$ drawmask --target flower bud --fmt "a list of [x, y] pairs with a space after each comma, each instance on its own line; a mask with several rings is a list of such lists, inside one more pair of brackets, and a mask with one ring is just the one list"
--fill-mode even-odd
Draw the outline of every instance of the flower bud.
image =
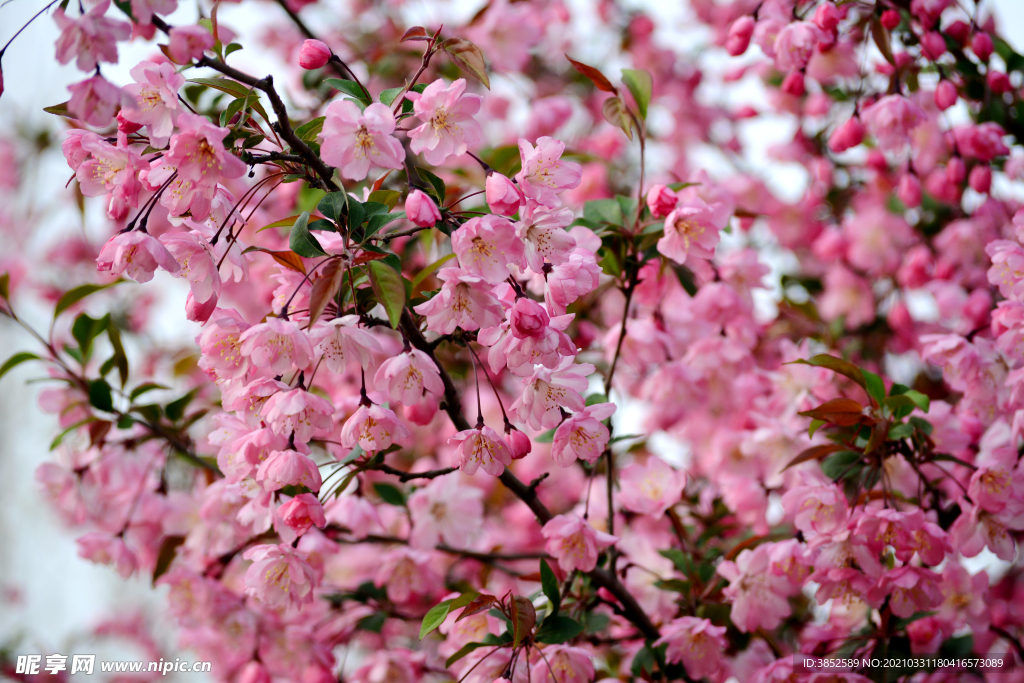
[[243, 668], [237, 680], [241, 683], [270, 683], [271, 680], [269, 674], [263, 665], [256, 661], [251, 661]]
[[485, 196], [489, 207], [497, 214], [508, 216], [514, 215], [523, 203], [525, 198], [522, 192], [515, 183], [505, 175], [498, 173], [490, 173], [487, 177], [485, 183]]
[[206, 302], [200, 303], [196, 302], [191, 291], [187, 294], [186, 303], [186, 318], [191, 321], [202, 323], [206, 323], [216, 308], [218, 299], [216, 294], [212, 295]]
[[129, 121], [123, 117], [122, 112], [119, 110], [115, 118], [117, 123], [117, 127], [119, 132], [125, 135], [130, 135], [140, 130], [143, 126], [139, 124]]
[[954, 185], [958, 185], [962, 183], [966, 177], [966, 170], [964, 162], [960, 157], [953, 157], [948, 161], [946, 169], [946, 174], [948, 182]]
[[305, 41], [300, 49], [299, 58], [299, 65], [305, 69], [316, 69], [321, 68], [326, 65], [332, 54], [330, 48], [322, 41], [310, 39]]
[[927, 58], [931, 60], [936, 60], [946, 52], [947, 47], [943, 35], [936, 31], [931, 31], [924, 34], [921, 38], [922, 54]]
[[899, 183], [897, 191], [897, 195], [901, 202], [909, 208], [914, 208], [920, 205], [921, 201], [921, 189], [920, 182], [916, 175], [909, 173], [904, 174]]
[[961, 20], [953, 21], [945, 30], [945, 33], [956, 41], [959, 45], [964, 45], [970, 35], [970, 26], [965, 22]]
[[830, 150], [835, 153], [840, 153], [858, 145], [862, 143], [865, 135], [865, 127], [858, 117], [853, 117], [834, 131], [830, 137], [828, 143]]
[[646, 198], [647, 204], [654, 218], [664, 218], [675, 208], [678, 202], [677, 194], [669, 188], [663, 185], [658, 184], [653, 186], [649, 191]]
[[971, 188], [980, 193], [987, 194], [991, 188], [992, 174], [990, 167], [986, 165], [979, 164], [972, 169], [968, 181]]
[[531, 452], [532, 448], [532, 444], [530, 438], [521, 431], [513, 428], [506, 436], [512, 455], [513, 460], [521, 459]]
[[791, 71], [785, 78], [781, 86], [782, 91], [794, 97], [801, 97], [806, 93], [804, 77], [803, 73], [796, 71]]
[[971, 49], [981, 62], [988, 62], [994, 50], [993, 42], [990, 36], [984, 32], [978, 32], [973, 37], [971, 43]]
[[409, 194], [405, 203], [405, 207], [407, 218], [415, 225], [419, 227], [431, 227], [442, 218], [437, 206], [431, 198], [422, 191], [414, 189]]
[[725, 48], [731, 56], [738, 56], [743, 54], [749, 46], [755, 26], [755, 19], [750, 15], [744, 15], [733, 22], [729, 29], [725, 44]]
[[521, 339], [538, 335], [547, 327], [550, 321], [549, 315], [542, 305], [535, 301], [526, 297], [519, 297], [514, 303], [509, 315], [511, 331], [515, 337]]
[[943, 111], [954, 105], [958, 98], [958, 93], [955, 85], [951, 82], [947, 80], [942, 80], [937, 86], [934, 97], [936, 106]]
[[815, 13], [813, 20], [818, 27], [827, 32], [834, 32], [842, 18], [842, 12], [831, 2], [826, 2], [819, 6]]
[[987, 75], [987, 82], [988, 86], [993, 93], [1001, 95], [1012, 90], [1012, 85], [1007, 75], [1002, 72], [990, 70]]
[[888, 30], [893, 30], [900, 24], [901, 18], [899, 14], [896, 10], [890, 9], [883, 12], [880, 20], [882, 25]]

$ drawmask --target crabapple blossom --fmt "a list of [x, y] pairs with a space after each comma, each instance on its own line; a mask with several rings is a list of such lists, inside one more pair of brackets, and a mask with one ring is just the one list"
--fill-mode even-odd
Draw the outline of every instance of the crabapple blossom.
[[482, 139], [482, 133], [479, 125], [473, 117], [480, 109], [482, 98], [477, 95], [465, 93], [466, 79], [459, 78], [446, 88], [443, 80], [439, 79], [427, 86], [422, 93], [409, 91], [404, 96], [413, 102], [413, 112], [423, 123], [409, 132], [410, 148], [414, 153], [422, 153], [427, 162], [434, 165], [443, 164], [448, 157], [464, 154], [468, 148], [478, 146]]
[[792, 592], [791, 584], [785, 577], [774, 574], [769, 569], [771, 563], [770, 546], [761, 545], [753, 550], [745, 549], [738, 555], [735, 561], [726, 560], [717, 566], [717, 573], [730, 582], [723, 592], [732, 605], [732, 620], [742, 632], [752, 632], [759, 628], [774, 629], [782, 619], [791, 613], [787, 598]]
[[390, 109], [381, 103], [370, 104], [363, 112], [352, 100], [336, 100], [328, 106], [322, 132], [319, 137], [322, 143], [323, 161], [339, 168], [342, 175], [352, 180], [361, 180], [368, 175], [371, 163], [381, 168], [392, 169], [401, 168], [404, 155], [400, 142], [392, 135], [395, 130], [395, 119]]
[[435, 479], [409, 497], [408, 505], [415, 521], [411, 537], [413, 546], [426, 549], [432, 548], [442, 541], [450, 547], [459, 548], [467, 547], [479, 531], [483, 514], [482, 491], [472, 487], [461, 486], [454, 477]]
[[264, 403], [261, 413], [264, 420], [274, 433], [285, 436], [293, 434], [296, 441], [304, 443], [309, 441], [317, 431], [330, 430], [333, 423], [331, 416], [334, 407], [327, 400], [300, 388], [274, 394]]
[[419, 227], [430, 227], [437, 223], [441, 218], [440, 212], [437, 206], [431, 198], [423, 192], [419, 190], [412, 190], [407, 197], [405, 204], [406, 217], [415, 225]]
[[252, 561], [245, 574], [245, 589], [247, 594], [253, 596], [262, 603], [273, 609], [296, 607], [312, 600], [313, 590], [318, 582], [315, 570], [311, 567], [302, 553], [286, 545], [265, 544], [251, 547], [242, 554], [244, 558]]
[[305, 69], [319, 69], [326, 65], [332, 55], [330, 48], [323, 41], [315, 40], [305, 40], [301, 47], [298, 60], [301, 67]]
[[142, 158], [134, 151], [126, 146], [109, 144], [98, 136], [92, 134], [79, 136], [77, 148], [73, 152], [70, 148], [65, 152], [72, 155], [68, 160], [79, 158], [75, 175], [84, 196], [96, 197], [110, 193], [110, 198], [107, 208], [107, 215], [116, 220], [125, 219], [131, 207], [137, 207], [142, 185], [138, 180], [138, 174], [146, 165]]
[[131, 25], [126, 22], [105, 17], [110, 5], [110, 0], [100, 0], [76, 19], [67, 16], [63, 7], [58, 7], [53, 16], [62, 33], [56, 43], [56, 58], [59, 63], [66, 64], [74, 59], [79, 70], [85, 72], [95, 70], [100, 62], [118, 63], [117, 42], [125, 40], [131, 35]]
[[307, 456], [293, 450], [272, 451], [257, 470], [256, 481], [262, 485], [265, 490], [272, 491], [288, 486], [302, 485], [315, 492], [319, 490], [323, 480], [315, 463]]
[[481, 468], [487, 473], [498, 477], [512, 461], [512, 454], [509, 447], [496, 431], [484, 425], [473, 429], [462, 431], [449, 438], [449, 443], [457, 446], [454, 455], [459, 468], [465, 473], [471, 475]]
[[387, 387], [388, 394], [392, 400], [407, 405], [412, 405], [422, 401], [429, 393], [439, 397], [444, 393], [444, 386], [435, 363], [428, 355], [417, 349], [411, 349], [403, 353], [385, 360], [377, 370], [374, 380], [375, 385]]
[[303, 370], [311, 366], [314, 358], [313, 347], [307, 335], [295, 322], [278, 318], [269, 318], [266, 322], [255, 325], [244, 331], [239, 338], [241, 355], [253, 366], [266, 369], [279, 374], [295, 369]]
[[146, 126], [151, 146], [158, 149], [166, 145], [174, 129], [176, 116], [179, 111], [178, 92], [185, 82], [185, 77], [177, 73], [171, 64], [163, 63], [143, 62], [132, 69], [131, 74], [137, 83], [125, 86], [122, 91], [128, 95], [128, 102], [121, 110], [121, 115], [127, 120], [137, 124]]
[[668, 661], [683, 664], [691, 678], [698, 680], [716, 673], [721, 665], [721, 652], [725, 649], [726, 641], [724, 637], [726, 627], [714, 626], [709, 620], [695, 617], [682, 617], [671, 622], [665, 627], [662, 637], [654, 644], [668, 646], [665, 655]]
[[537, 273], [544, 273], [545, 263], [556, 265], [565, 262], [576, 243], [572, 235], [564, 229], [572, 222], [573, 215], [570, 209], [549, 209], [531, 200], [526, 202], [526, 206], [521, 212], [520, 220], [515, 223], [516, 235], [524, 246], [525, 260], [530, 269]]
[[451, 235], [452, 248], [458, 258], [461, 268], [472, 275], [482, 278], [488, 283], [498, 284], [510, 276], [509, 265], [519, 265], [524, 259], [524, 244], [517, 235], [514, 225], [508, 220], [498, 216], [488, 215], [471, 218]]
[[303, 493], [282, 504], [277, 511], [277, 515], [280, 519], [282, 524], [297, 536], [304, 534], [314, 526], [322, 529], [326, 523], [324, 512], [321, 504], [317, 498], [311, 494]]
[[620, 499], [624, 508], [638, 514], [650, 515], [657, 518], [664, 515], [665, 511], [679, 501], [685, 484], [685, 475], [672, 468], [663, 460], [657, 457], [650, 457], [645, 464], [634, 463], [623, 469], [621, 474], [622, 492]]
[[349, 448], [359, 446], [369, 453], [385, 449], [397, 442], [408, 438], [412, 435], [391, 409], [376, 405], [361, 405], [346, 421], [341, 430], [341, 444]]
[[728, 222], [727, 207], [720, 203], [709, 205], [697, 198], [680, 202], [668, 215], [665, 220], [665, 234], [657, 243], [659, 252], [681, 265], [686, 263], [688, 255], [698, 258], [711, 259], [720, 238], [719, 234]]
[[221, 281], [212, 248], [200, 232], [166, 233], [159, 239], [179, 264], [179, 269], [176, 275], [189, 281], [192, 295], [198, 303], [204, 303], [219, 296], [221, 289]]
[[122, 101], [121, 91], [114, 85], [102, 77], [98, 75], [68, 86], [71, 96], [67, 104], [67, 110], [73, 116], [93, 126], [104, 127], [110, 123]]
[[427, 328], [442, 334], [451, 334], [457, 328], [469, 331], [498, 325], [505, 316], [500, 303], [491, 291], [478, 285], [486, 281], [460, 268], [448, 267], [440, 269], [437, 276], [443, 283], [440, 292], [428, 301], [416, 306], [414, 310], [427, 318]]
[[861, 118], [866, 128], [875, 138], [883, 150], [898, 150], [905, 146], [912, 130], [924, 122], [926, 118], [924, 111], [916, 104], [902, 95], [894, 94], [883, 97], [862, 111]]
[[525, 387], [522, 394], [510, 407], [510, 412], [515, 414], [520, 422], [527, 424], [534, 429], [550, 429], [561, 423], [561, 410], [583, 411], [586, 406], [582, 394], [588, 387], [587, 376], [595, 370], [594, 365], [587, 363], [573, 364], [573, 357], [565, 356], [555, 368], [537, 367], [531, 375], [525, 379]]
[[617, 410], [614, 403], [601, 403], [589, 406], [574, 414], [559, 425], [554, 434], [552, 446], [552, 457], [561, 467], [571, 467], [578, 458], [593, 465], [604, 451], [610, 438], [610, 433], [602, 421], [610, 417]]
[[586, 572], [590, 571], [596, 566], [598, 553], [603, 549], [619, 542], [617, 537], [596, 530], [581, 518], [575, 515], [559, 515], [546, 522], [542, 530], [543, 536], [547, 539], [545, 548], [557, 561], [562, 570], [567, 572], [578, 570]]
[[496, 173], [490, 173], [485, 182], [485, 191], [487, 204], [495, 214], [506, 216], [513, 216], [525, 202], [525, 197], [519, 187], [506, 176]]
[[189, 26], [178, 26], [170, 28], [168, 50], [171, 58], [178, 64], [185, 64], [202, 57], [204, 52], [214, 47], [213, 35], [206, 27], [199, 25], [191, 25]]
[[314, 327], [310, 333], [310, 342], [315, 345], [315, 350], [322, 355], [326, 368], [335, 373], [344, 373], [350, 361], [355, 360], [364, 369], [368, 369], [375, 364], [382, 351], [380, 344], [370, 332], [358, 326], [358, 317], [353, 315], [339, 317]]
[[581, 183], [582, 170], [579, 164], [561, 159], [565, 147], [564, 143], [547, 136], [536, 139], [536, 147], [524, 139], [519, 139], [519, 148], [522, 160], [522, 170], [514, 177], [525, 197], [545, 206], [555, 208], [559, 205], [558, 193], [575, 188]]
[[133, 231], [115, 235], [105, 244], [96, 260], [98, 270], [118, 275], [123, 274], [135, 281], [141, 283], [150, 281], [158, 267], [172, 274], [178, 273], [180, 267], [170, 252], [155, 238], [144, 232]]

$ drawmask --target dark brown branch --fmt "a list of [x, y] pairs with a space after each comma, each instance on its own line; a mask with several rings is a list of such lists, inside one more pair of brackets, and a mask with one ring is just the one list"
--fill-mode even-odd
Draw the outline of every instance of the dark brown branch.
[[406, 482], [416, 479], [432, 479], [449, 474], [458, 470], [458, 467], [451, 467], [434, 470], [419, 472], [405, 472], [401, 470], [382, 463], [367, 469], [381, 471], [398, 477], [399, 481]]

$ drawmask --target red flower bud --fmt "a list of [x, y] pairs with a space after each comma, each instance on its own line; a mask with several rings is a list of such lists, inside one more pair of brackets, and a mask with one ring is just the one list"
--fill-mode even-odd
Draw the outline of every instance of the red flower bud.
[[992, 174], [990, 167], [986, 165], [977, 165], [971, 171], [968, 181], [971, 188], [980, 193], [987, 194], [991, 188]]
[[900, 24], [901, 18], [898, 12], [895, 10], [890, 9], [883, 12], [880, 22], [888, 30], [893, 30]]
[[835, 153], [840, 153], [858, 145], [863, 141], [865, 134], [865, 127], [858, 117], [853, 117], [834, 131], [830, 137], [828, 143], [830, 150]]
[[951, 82], [947, 80], [943, 80], [937, 86], [934, 97], [936, 106], [941, 110], [945, 110], [955, 104], [958, 98], [958, 93], [955, 85]]
[[726, 49], [730, 55], [735, 56], [742, 55], [748, 49], [755, 25], [755, 19], [750, 15], [744, 15], [733, 22], [729, 29], [725, 44]]
[[330, 49], [324, 42], [310, 39], [304, 42], [300, 50], [299, 57], [299, 65], [306, 69], [317, 69], [326, 65], [332, 54]]
[[979, 32], [974, 35], [971, 44], [971, 49], [978, 58], [983, 62], [988, 62], [994, 50], [993, 42], [991, 38], [987, 33]]

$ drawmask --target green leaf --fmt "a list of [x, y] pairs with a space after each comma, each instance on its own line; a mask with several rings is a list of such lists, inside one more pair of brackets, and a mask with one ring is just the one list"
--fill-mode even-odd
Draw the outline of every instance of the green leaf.
[[801, 359], [790, 362], [793, 364], [803, 364], [826, 368], [851, 379], [862, 387], [866, 386], [864, 376], [860, 368], [847, 361], [828, 354], [818, 354], [807, 360]]
[[382, 90], [379, 96], [379, 101], [386, 106], [391, 106], [396, 98], [404, 89], [404, 87], [397, 87], [393, 88]]
[[130, 400], [134, 402], [136, 398], [150, 391], [157, 390], [165, 390], [170, 388], [166, 386], [158, 383], [148, 382], [135, 387], [130, 394]]
[[640, 113], [642, 118], [646, 119], [649, 104], [651, 100], [653, 88], [653, 83], [651, 75], [648, 71], [641, 69], [637, 70], [633, 69], [622, 69], [622, 82], [629, 90], [637, 104]]
[[584, 630], [584, 626], [578, 622], [568, 617], [562, 616], [551, 616], [546, 618], [537, 631], [536, 636], [537, 641], [547, 644], [555, 644], [567, 642], [580, 635]]
[[611, 620], [609, 615], [597, 612], [589, 612], [585, 614], [586, 620], [585, 631], [591, 634], [600, 632], [607, 628]]
[[174, 401], [166, 405], [164, 409], [167, 418], [173, 422], [181, 419], [184, 415], [185, 410], [190, 402], [191, 402], [200, 389], [197, 387]]
[[338, 223], [341, 216], [346, 212], [350, 199], [345, 191], [328, 193], [321, 199], [317, 205], [317, 210], [324, 216]]
[[392, 328], [397, 328], [405, 303], [406, 292], [402, 276], [386, 263], [379, 261], [372, 261], [367, 264], [374, 294], [385, 309]]
[[367, 221], [367, 225], [363, 240], [364, 242], [378, 232], [384, 227], [395, 220], [403, 219], [407, 216], [404, 211], [386, 214], [378, 214], [373, 216]]
[[300, 256], [311, 258], [318, 256], [326, 256], [326, 252], [322, 248], [317, 240], [310, 233], [308, 229], [309, 213], [304, 211], [296, 221], [292, 228], [290, 233], [289, 244], [290, 249]]
[[74, 118], [70, 113], [67, 107], [68, 102], [58, 104], [42, 108], [44, 112], [69, 118]]
[[111, 359], [118, 370], [120, 380], [120, 384], [123, 389], [127, 382], [129, 371], [128, 360], [123, 347], [119, 330], [115, 324], [111, 323], [107, 325], [107, 334], [114, 353]]
[[388, 211], [393, 211], [397, 205], [402, 193], [395, 190], [374, 190], [368, 197], [368, 202], [380, 203], [386, 206]]
[[453, 253], [442, 257], [427, 266], [416, 275], [412, 282], [412, 296], [416, 295], [426, 278], [439, 269], [450, 260], [456, 257]]
[[455, 663], [473, 651], [479, 648], [488, 646], [489, 644], [478, 642], [472, 642], [465, 645], [455, 653], [447, 659], [445, 665], [447, 669]]
[[[203, 85], [237, 97], [247, 97], [253, 89], [246, 85], [226, 78], [196, 78], [188, 80], [189, 82]], [[269, 123], [269, 118], [265, 109], [259, 100], [258, 96], [253, 96], [250, 101], [250, 105], [263, 119]]]
[[72, 336], [78, 343], [84, 360], [88, 359], [91, 353], [93, 341], [106, 329], [110, 319], [109, 314], [99, 319], [94, 319], [85, 313], [81, 313], [75, 320], [72, 326]]
[[598, 223], [607, 223], [621, 226], [624, 219], [622, 213], [620, 204], [614, 199], [604, 199], [600, 200], [594, 200], [586, 202], [584, 206], [584, 219]]
[[35, 354], [28, 352], [19, 352], [7, 359], [0, 368], [0, 378], [7, 374], [10, 370], [27, 361], [40, 359], [40, 357]]
[[406, 502], [405, 494], [398, 488], [390, 484], [384, 483], [374, 483], [373, 487], [378, 496], [387, 503], [396, 506], [404, 506]]
[[243, 49], [242, 45], [235, 43], [230, 43], [224, 50], [224, 54], [225, 58], [234, 52], [238, 51]]
[[821, 467], [824, 474], [831, 479], [835, 480], [842, 476], [848, 476], [858, 470], [858, 466], [854, 464], [862, 458], [861, 454], [850, 451], [842, 451], [831, 455], [822, 462]]
[[421, 622], [421, 627], [419, 637], [421, 640], [427, 635], [441, 625], [449, 614], [453, 600], [447, 600], [440, 603], [428, 611]]
[[327, 85], [356, 99], [368, 105], [372, 103], [372, 99], [367, 91], [365, 91], [356, 81], [334, 78], [329, 78], [322, 81]]
[[[421, 168], [416, 168], [415, 172], [422, 179], [426, 180], [431, 186], [427, 188], [428, 194], [431, 194], [438, 204], [443, 204], [446, 196], [446, 186], [443, 180], [428, 170]], [[433, 192], [429, 191], [432, 187]]]
[[98, 379], [89, 382], [89, 401], [92, 406], [102, 411], [109, 412], [113, 412], [113, 403], [111, 387], [104, 379]]
[[123, 280], [119, 279], [113, 282], [101, 285], [97, 284], [87, 284], [76, 287], [64, 293], [58, 301], [55, 308], [54, 315], [55, 319], [63, 312], [76, 303], [90, 295], [121, 283]]
[[158, 554], [152, 577], [152, 582], [154, 586], [156, 582], [168, 570], [176, 555], [177, 550], [185, 541], [185, 536], [165, 536], [162, 542]]
[[310, 141], [315, 140], [322, 130], [325, 121], [325, 117], [321, 116], [297, 127], [294, 131], [299, 138], [305, 141]]
[[557, 428], [553, 428], [535, 437], [533, 441], [537, 443], [552, 443]]
[[10, 294], [10, 275], [8, 272], [4, 272], [0, 277], [0, 299], [9, 300]]
[[356, 627], [361, 630], [376, 633], [380, 633], [387, 619], [387, 613], [383, 611], [378, 611], [358, 621]]
[[885, 398], [886, 394], [884, 382], [878, 375], [869, 371], [861, 370], [865, 383], [865, 388], [868, 394], [880, 405]]
[[97, 421], [97, 417], [90, 416], [68, 427], [55, 437], [49, 446], [49, 450], [52, 451], [57, 448], [68, 434], [89, 423]]
[[546, 560], [540, 559], [540, 572], [542, 588], [552, 607], [551, 616], [557, 615], [560, 608], [560, 593], [558, 580]]

